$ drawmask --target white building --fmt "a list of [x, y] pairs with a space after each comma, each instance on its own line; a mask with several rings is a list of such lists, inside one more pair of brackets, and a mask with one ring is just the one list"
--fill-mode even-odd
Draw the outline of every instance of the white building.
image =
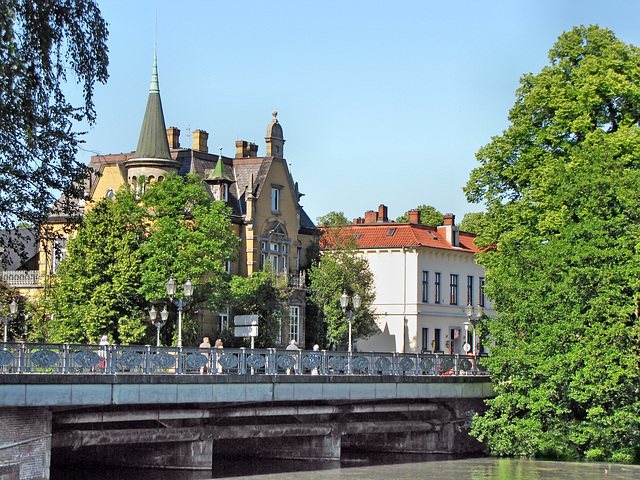
[[355, 219], [352, 228], [362, 253], [367, 257], [375, 279], [376, 297], [374, 306], [380, 333], [368, 339], [357, 341], [357, 349], [362, 351], [435, 352], [450, 354], [464, 354], [465, 334], [471, 351], [483, 348], [473, 338], [473, 327], [466, 332], [464, 324], [468, 321], [467, 305], [475, 307], [471, 319], [475, 320], [481, 312], [492, 316], [492, 307], [483, 294], [484, 269], [475, 262], [475, 253], [479, 250], [473, 245], [474, 234], [458, 231], [452, 214], [445, 215], [443, 226], [436, 227], [419, 224], [419, 211], [409, 212], [409, 223], [388, 222], [386, 206], [380, 205], [378, 211], [365, 212], [365, 219]]

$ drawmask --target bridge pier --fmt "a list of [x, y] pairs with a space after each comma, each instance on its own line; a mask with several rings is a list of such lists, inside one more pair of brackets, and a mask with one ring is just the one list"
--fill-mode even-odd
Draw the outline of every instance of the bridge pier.
[[51, 451], [52, 411], [47, 407], [2, 407], [0, 411], [0, 480], [17, 480], [21, 479], [40, 480], [48, 480], [50, 473]]

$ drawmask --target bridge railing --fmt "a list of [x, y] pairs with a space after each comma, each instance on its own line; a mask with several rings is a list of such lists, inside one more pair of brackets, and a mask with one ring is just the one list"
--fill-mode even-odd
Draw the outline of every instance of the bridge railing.
[[350, 375], [484, 375], [488, 373], [483, 364], [486, 355], [479, 356], [420, 353], [405, 354], [392, 352], [361, 352], [317, 351], [275, 349], [232, 349], [140, 346], [132, 345], [95, 345], [20, 343], [0, 343], [0, 373], [42, 373], [71, 374], [89, 373], [102, 374], [235, 374]]

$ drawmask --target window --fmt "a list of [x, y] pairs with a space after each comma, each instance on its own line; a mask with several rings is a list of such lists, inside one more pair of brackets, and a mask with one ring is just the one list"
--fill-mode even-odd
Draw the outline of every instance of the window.
[[478, 305], [482, 307], [485, 307], [485, 296], [484, 292], [485, 282], [485, 278], [483, 277], [479, 277], [479, 292]]
[[422, 351], [427, 351], [430, 349], [429, 344], [429, 329], [427, 328], [422, 328]]
[[441, 351], [441, 329], [437, 328], [435, 329], [434, 330], [434, 338], [433, 343], [434, 351]]
[[454, 274], [450, 274], [450, 304], [453, 305], [457, 305], [458, 303], [458, 275]]
[[51, 273], [56, 273], [61, 263], [67, 256], [67, 238], [58, 238], [54, 240], [53, 247], [53, 272]]
[[222, 192], [221, 190], [222, 195], [222, 199], [220, 199], [224, 202], [228, 202], [229, 185], [226, 183], [225, 182], [222, 186]]
[[281, 188], [282, 187], [278, 187], [272, 186], [271, 191], [272, 212], [276, 212], [276, 213], [280, 212]]
[[299, 323], [300, 307], [296, 306], [290, 306], [289, 309], [289, 341], [294, 340], [299, 344]]
[[467, 276], [467, 305], [473, 305], [473, 276]]
[[428, 297], [429, 291], [428, 287], [429, 277], [429, 272], [427, 271], [423, 271], [422, 274], [422, 302], [424, 303], [428, 303]]
[[434, 284], [435, 290], [435, 294], [434, 303], [439, 304], [441, 300], [441, 275], [438, 271], [435, 274], [435, 280]]
[[225, 263], [225, 273], [230, 274], [231, 274], [231, 262], [232, 261], [228, 260]]
[[220, 329], [220, 333], [229, 329], [229, 308], [227, 307], [226, 311], [222, 312], [219, 313]]
[[288, 244], [284, 243], [284, 238], [280, 236], [274, 236], [268, 241], [261, 241], [261, 255], [262, 265], [263, 267], [268, 260], [270, 262], [273, 273], [287, 273], [289, 265], [289, 253], [290, 249]]

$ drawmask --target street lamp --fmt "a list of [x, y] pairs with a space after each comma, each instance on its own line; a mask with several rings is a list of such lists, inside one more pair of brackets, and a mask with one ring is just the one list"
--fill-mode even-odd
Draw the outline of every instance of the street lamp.
[[[9, 322], [14, 318], [17, 313], [18, 309], [18, 304], [14, 299], [9, 305], [10, 315], [3, 316], [4, 326], [4, 343], [8, 342], [7, 341], [7, 334]], [[0, 313], [2, 310], [2, 302], [0, 302]]]
[[[470, 326], [472, 327], [473, 333], [473, 339], [474, 345], [476, 336], [475, 332], [475, 328], [478, 322], [482, 319], [484, 312], [483, 307], [479, 305], [475, 308], [469, 303], [465, 309], [468, 321], [463, 324], [465, 327], [465, 331], [468, 332]], [[465, 345], [468, 345], [468, 334], [465, 338]], [[471, 346], [467, 347], [464, 347], [467, 353], [471, 348]], [[474, 347], [474, 354], [476, 353]]]
[[352, 298], [353, 309], [346, 310], [348, 309], [350, 297], [346, 293], [346, 291], [344, 291], [340, 298], [340, 303], [344, 314], [348, 317], [349, 321], [349, 328], [348, 351], [352, 353], [352, 319], [356, 311], [360, 308], [361, 304], [361, 297], [356, 293]]
[[158, 313], [153, 305], [149, 313], [151, 321], [157, 329], [157, 347], [161, 346], [160, 345], [160, 330], [166, 322], [168, 318], [169, 313], [165, 305], [163, 310], [160, 313], [160, 320], [156, 321], [157, 315]]
[[194, 286], [189, 277], [183, 286], [185, 299], [173, 299], [176, 292], [176, 283], [172, 275], [166, 285], [167, 293], [170, 299], [178, 308], [178, 337], [177, 346], [182, 348], [182, 310], [189, 302], [193, 294]]

